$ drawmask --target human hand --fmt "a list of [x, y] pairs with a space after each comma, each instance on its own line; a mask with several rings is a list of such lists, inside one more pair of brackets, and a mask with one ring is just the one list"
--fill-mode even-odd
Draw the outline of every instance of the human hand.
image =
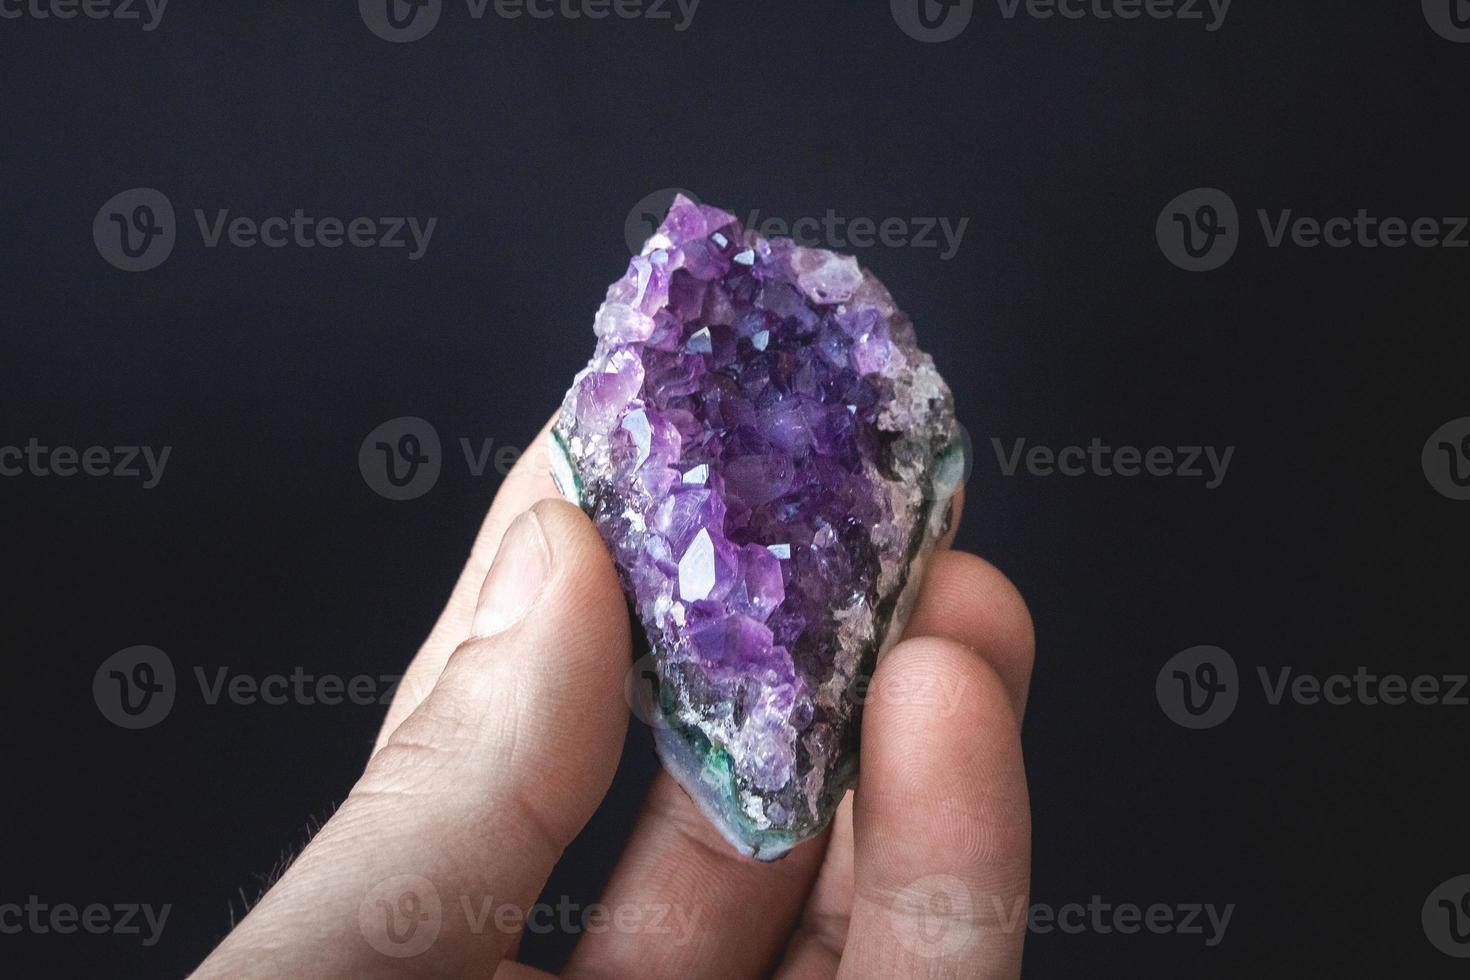
[[[523, 980], [547, 975], [512, 960], [521, 924], [558, 860], [607, 793], [623, 745], [628, 713], [623, 694], [631, 654], [627, 608], [608, 553], [588, 518], [557, 496], [548, 472], [544, 433], [505, 479], [442, 616], [405, 675], [365, 771], [343, 804], [279, 880], [195, 973], [199, 978], [438, 976]], [[603, 928], [588, 926], [564, 973], [573, 978], [784, 978], [1004, 977], [1018, 975], [1025, 925], [1004, 913], [1024, 906], [1029, 887], [1030, 818], [1019, 734], [1035, 649], [1031, 621], [1016, 589], [987, 562], [948, 548], [949, 539], [932, 558], [904, 639], [881, 658], [863, 716], [861, 786], [848, 794], [827, 831], [771, 865], [744, 858], [731, 849], [668, 774], [661, 771], [602, 899]], [[650, 909], [670, 913], [661, 929], [628, 926]]]

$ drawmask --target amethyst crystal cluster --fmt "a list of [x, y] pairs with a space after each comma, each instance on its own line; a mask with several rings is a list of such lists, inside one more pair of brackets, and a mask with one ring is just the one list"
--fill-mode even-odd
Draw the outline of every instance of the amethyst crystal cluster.
[[570, 389], [553, 432], [553, 470], [561, 490], [590, 514], [609, 548], [651, 649], [658, 685], [657, 747], [663, 762], [737, 850], [771, 860], [822, 829], [856, 774], [861, 702], [877, 656], [902, 627], [925, 557], [945, 528], [963, 463], [950, 392], [883, 285], [852, 258], [746, 233], [731, 215], [681, 196], [597, 312], [595, 356]]

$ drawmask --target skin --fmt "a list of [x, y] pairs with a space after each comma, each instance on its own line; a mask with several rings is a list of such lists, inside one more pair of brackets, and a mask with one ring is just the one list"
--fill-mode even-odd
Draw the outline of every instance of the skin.
[[[631, 658], [627, 608], [606, 549], [585, 515], [557, 498], [544, 448], [525, 453], [498, 493], [445, 610], [406, 673], [364, 773], [338, 811], [269, 892], [199, 968], [195, 977], [490, 977], [513, 980], [548, 976], [513, 960], [520, 929], [466, 914], [466, 909], [530, 908], [564, 850], [592, 816], [611, 783], [629, 722], [623, 683]], [[1006, 578], [979, 557], [951, 550], [948, 539], [933, 559], [905, 635], [878, 664], [863, 718], [862, 784], [847, 796], [827, 832], [769, 865], [742, 858], [725, 843], [668, 775], [661, 772], [602, 898], [604, 928], [586, 931], [562, 975], [583, 980], [642, 977], [696, 980], [773, 976], [782, 980], [1011, 977], [1019, 975], [1025, 926], [1012, 915], [1029, 893], [1030, 811], [1019, 736], [1035, 651], [1032, 623], [1022, 598]], [[401, 894], [404, 874], [440, 899], [439, 928], [426, 948], [411, 957], [386, 954], [376, 924]], [[504, 539], [507, 563], [518, 569], [546, 566], [545, 584], [510, 612], [485, 581]]]

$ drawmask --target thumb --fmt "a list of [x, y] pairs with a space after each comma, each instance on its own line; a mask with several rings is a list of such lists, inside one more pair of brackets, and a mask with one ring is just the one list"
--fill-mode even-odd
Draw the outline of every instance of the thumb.
[[201, 968], [197, 976], [457, 976], [486, 974], [506, 951], [560, 854], [590, 818], [612, 781], [628, 720], [621, 687], [630, 656], [627, 610], [607, 551], [587, 517], [567, 503], [547, 500], [513, 521], [482, 587], [470, 639], [453, 652], [430, 693], [377, 751], [346, 801], [277, 884]]

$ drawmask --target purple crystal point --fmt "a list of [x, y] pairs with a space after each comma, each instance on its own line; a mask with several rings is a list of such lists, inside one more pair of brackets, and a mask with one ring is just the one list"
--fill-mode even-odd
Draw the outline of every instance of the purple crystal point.
[[596, 353], [569, 390], [553, 433], [554, 474], [563, 492], [589, 512], [609, 548], [654, 658], [666, 724], [655, 727], [662, 762], [736, 849], [771, 860], [822, 829], [856, 774], [862, 694], [880, 651], [900, 632], [927, 556], [949, 520], [949, 499], [958, 485], [960, 441], [950, 392], [882, 284], [850, 257], [745, 232], [731, 214], [680, 197], [596, 314]]

